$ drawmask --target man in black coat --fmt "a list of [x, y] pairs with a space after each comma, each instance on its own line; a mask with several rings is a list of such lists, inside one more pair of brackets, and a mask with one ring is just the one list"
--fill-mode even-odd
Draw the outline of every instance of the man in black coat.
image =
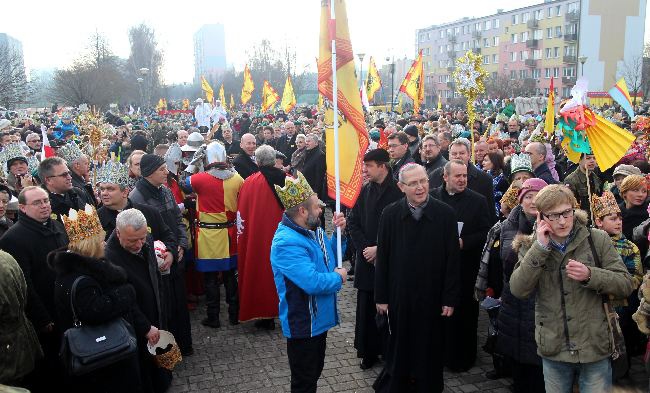
[[86, 201], [83, 196], [85, 192], [73, 186], [71, 172], [62, 158], [56, 157], [51, 157], [43, 160], [39, 165], [39, 176], [42, 182], [42, 187], [47, 191], [50, 201], [52, 212], [56, 219], [61, 221], [61, 215], [68, 215], [70, 209], [81, 210], [85, 208]]
[[354, 345], [357, 350], [358, 357], [362, 358], [361, 369], [367, 369], [373, 366], [379, 355], [383, 355], [383, 344], [375, 321], [376, 311], [374, 299], [375, 265], [377, 249], [377, 231], [382, 210], [388, 205], [402, 198], [403, 194], [393, 179], [388, 163], [390, 158], [387, 152], [382, 149], [375, 149], [366, 153], [363, 159], [365, 171], [369, 180], [362, 188], [356, 203], [350, 213], [348, 219], [348, 232], [356, 250], [356, 257], [354, 287], [358, 289], [357, 298], [355, 333], [355, 340]]
[[397, 181], [401, 167], [407, 164], [414, 162], [409, 150], [409, 144], [408, 136], [403, 132], [397, 132], [388, 136], [388, 152], [392, 162], [391, 167], [394, 180]]
[[285, 159], [285, 166], [290, 162], [291, 157], [297, 148], [296, 143], [296, 136], [297, 136], [295, 123], [292, 121], [288, 121], [284, 123], [285, 134], [280, 137], [277, 141], [276, 149], [283, 153], [287, 157], [288, 163]]
[[30, 186], [23, 189], [18, 197], [19, 207], [18, 220], [0, 239], [0, 248], [13, 256], [21, 267], [27, 286], [27, 301], [26, 314], [37, 332], [45, 357], [42, 367], [34, 373], [35, 390], [63, 388], [62, 383], [64, 372], [60, 364], [58, 354], [60, 347], [62, 332], [55, 323], [56, 317], [56, 310], [54, 302], [54, 285], [56, 273], [48, 267], [46, 261], [49, 252], [67, 246], [68, 240], [64, 227], [60, 222], [51, 218], [52, 210], [47, 192], [40, 187]]
[[430, 176], [436, 169], [444, 167], [444, 166], [448, 161], [441, 152], [441, 148], [436, 136], [432, 135], [426, 135], [422, 140], [422, 146], [421, 146], [423, 165], [427, 171], [427, 175]]
[[[494, 201], [494, 193], [493, 180], [491, 176], [477, 169], [470, 161], [471, 156], [470, 149], [470, 143], [468, 139], [464, 138], [456, 138], [449, 146], [449, 152], [450, 160], [459, 160], [465, 163], [467, 167], [467, 188], [485, 197], [488, 203], [489, 216], [490, 224], [493, 224], [497, 218]], [[443, 178], [444, 172], [443, 168], [438, 168], [429, 176], [429, 185], [431, 189], [439, 187], [443, 184]]]
[[116, 221], [116, 228], [107, 241], [105, 252], [106, 259], [125, 270], [130, 284], [135, 288], [137, 306], [132, 310], [133, 329], [140, 334], [146, 331], [146, 335], [137, 334], [142, 380], [145, 391], [164, 392], [171, 381], [171, 373], [155, 366], [146, 348], [147, 341], [152, 344], [157, 343], [160, 337], [159, 328], [166, 329], [165, 321], [169, 318], [164, 313], [164, 297], [161, 285], [161, 278], [156, 259], [152, 237], [148, 232], [146, 219], [142, 213], [135, 209], [127, 209], [118, 214]]
[[476, 278], [478, 273], [482, 250], [486, 240], [487, 234], [491, 226], [486, 199], [481, 195], [467, 188], [467, 166], [462, 160], [452, 160], [444, 166], [444, 184], [430, 192], [432, 197], [452, 207], [456, 214], [459, 229], [461, 284], [460, 301], [452, 318], [447, 321], [445, 338], [446, 348], [446, 365], [454, 371], [467, 371], [472, 367], [476, 359], [478, 316], [478, 303], [473, 297]]
[[324, 201], [327, 197], [326, 170], [326, 160], [325, 153], [320, 149], [318, 136], [314, 134], [307, 135], [305, 140], [306, 146], [305, 158], [302, 173], [320, 200]]
[[554, 179], [548, 166], [546, 163], [547, 148], [542, 142], [531, 142], [526, 147], [525, 151], [530, 157], [532, 166], [534, 173], [534, 177], [544, 180], [548, 184], [556, 184], [559, 182]]
[[159, 211], [162, 218], [177, 240], [177, 263], [172, 263], [171, 272], [163, 277], [163, 285], [165, 286], [167, 299], [165, 306], [170, 308], [168, 322], [170, 331], [175, 337], [182, 354], [187, 357], [193, 353], [190, 321], [186, 296], [183, 258], [185, 251], [189, 248], [185, 226], [182, 220], [181, 212], [170, 190], [165, 186], [169, 172], [163, 158], [152, 154], [144, 154], [140, 163], [141, 177], [136, 184], [135, 188], [130, 192], [129, 197], [133, 203], [150, 206]]
[[443, 358], [441, 354], [444, 348], [443, 321], [454, 314], [454, 308], [458, 303], [460, 284], [460, 264], [458, 258], [459, 243], [456, 228], [456, 218], [452, 208], [428, 196], [428, 181], [424, 167], [413, 163], [401, 172], [398, 186], [406, 196], [385, 208], [380, 219], [377, 240], [377, 257], [375, 267], [375, 298], [378, 313], [386, 316], [384, 321], [389, 324], [390, 333], [384, 368], [373, 386], [377, 392], [442, 392], [444, 387], [443, 380]]
[[258, 172], [259, 168], [255, 162], [254, 153], [257, 146], [255, 136], [249, 133], [247, 133], [243, 135], [242, 134], [240, 146], [243, 151], [233, 161], [233, 165], [235, 169], [242, 178], [245, 179], [254, 173]]

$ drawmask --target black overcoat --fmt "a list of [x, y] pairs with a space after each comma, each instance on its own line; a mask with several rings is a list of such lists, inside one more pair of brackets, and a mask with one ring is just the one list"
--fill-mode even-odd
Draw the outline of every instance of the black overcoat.
[[443, 391], [442, 353], [443, 347], [442, 306], [456, 306], [459, 300], [460, 284], [459, 246], [455, 213], [450, 207], [430, 197], [424, 209], [422, 217], [417, 221], [412, 216], [405, 197], [385, 208], [380, 220], [377, 241], [378, 247], [375, 280], [375, 303], [388, 304], [390, 333], [383, 380], [377, 380], [376, 386], [381, 391], [400, 392], [399, 381], [411, 377], [416, 379], [419, 392]]

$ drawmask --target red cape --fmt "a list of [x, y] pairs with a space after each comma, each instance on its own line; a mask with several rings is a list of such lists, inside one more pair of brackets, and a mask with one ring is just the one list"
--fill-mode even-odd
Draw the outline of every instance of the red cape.
[[265, 319], [277, 317], [279, 300], [277, 294], [270, 262], [270, 250], [273, 237], [282, 217], [283, 211], [269, 184], [261, 172], [257, 172], [245, 180], [239, 193], [238, 204], [238, 238], [237, 242], [239, 298], [240, 305], [239, 314], [239, 320], [243, 322], [254, 319]]

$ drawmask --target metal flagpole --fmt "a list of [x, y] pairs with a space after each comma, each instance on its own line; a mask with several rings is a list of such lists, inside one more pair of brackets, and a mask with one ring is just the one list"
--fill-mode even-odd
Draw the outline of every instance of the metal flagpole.
[[[338, 96], [337, 79], [336, 42], [335, 0], [330, 0], [330, 22], [329, 26], [332, 51], [332, 64], [333, 116], [334, 138], [334, 153], [335, 175], [335, 214], [340, 213], [340, 181], [339, 148], [338, 111], [337, 94]], [[337, 245], [337, 267], [342, 268], [342, 255], [341, 232], [340, 227], [336, 227]]]

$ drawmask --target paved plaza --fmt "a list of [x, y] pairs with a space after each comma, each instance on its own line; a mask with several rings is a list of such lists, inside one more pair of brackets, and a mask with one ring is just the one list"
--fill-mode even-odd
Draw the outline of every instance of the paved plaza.
[[[197, 310], [191, 313], [195, 354], [185, 359], [177, 368], [170, 393], [193, 392], [289, 392], [290, 373], [286, 355], [286, 342], [278, 325], [274, 331], [262, 331], [255, 328], [251, 322], [230, 327], [227, 320], [226, 304], [222, 304], [221, 329], [213, 329], [202, 326], [199, 321], [204, 317], [204, 303], [202, 302]], [[372, 384], [382, 367], [381, 363], [369, 370], [361, 371], [353, 346], [356, 296], [352, 283], [348, 281], [338, 297], [340, 325], [329, 331], [327, 351], [323, 373], [319, 382], [319, 392], [372, 392]], [[445, 372], [446, 391], [464, 393], [475, 392], [508, 393], [511, 382], [508, 378], [494, 381], [486, 379], [483, 373], [492, 369], [490, 356], [479, 349], [479, 358], [475, 367], [465, 373]], [[616, 388], [616, 393], [631, 392], [647, 392], [648, 379], [638, 358], [633, 365], [632, 377]], [[479, 327], [479, 345], [484, 344], [487, 328], [487, 320], [485, 312], [481, 312]]]

